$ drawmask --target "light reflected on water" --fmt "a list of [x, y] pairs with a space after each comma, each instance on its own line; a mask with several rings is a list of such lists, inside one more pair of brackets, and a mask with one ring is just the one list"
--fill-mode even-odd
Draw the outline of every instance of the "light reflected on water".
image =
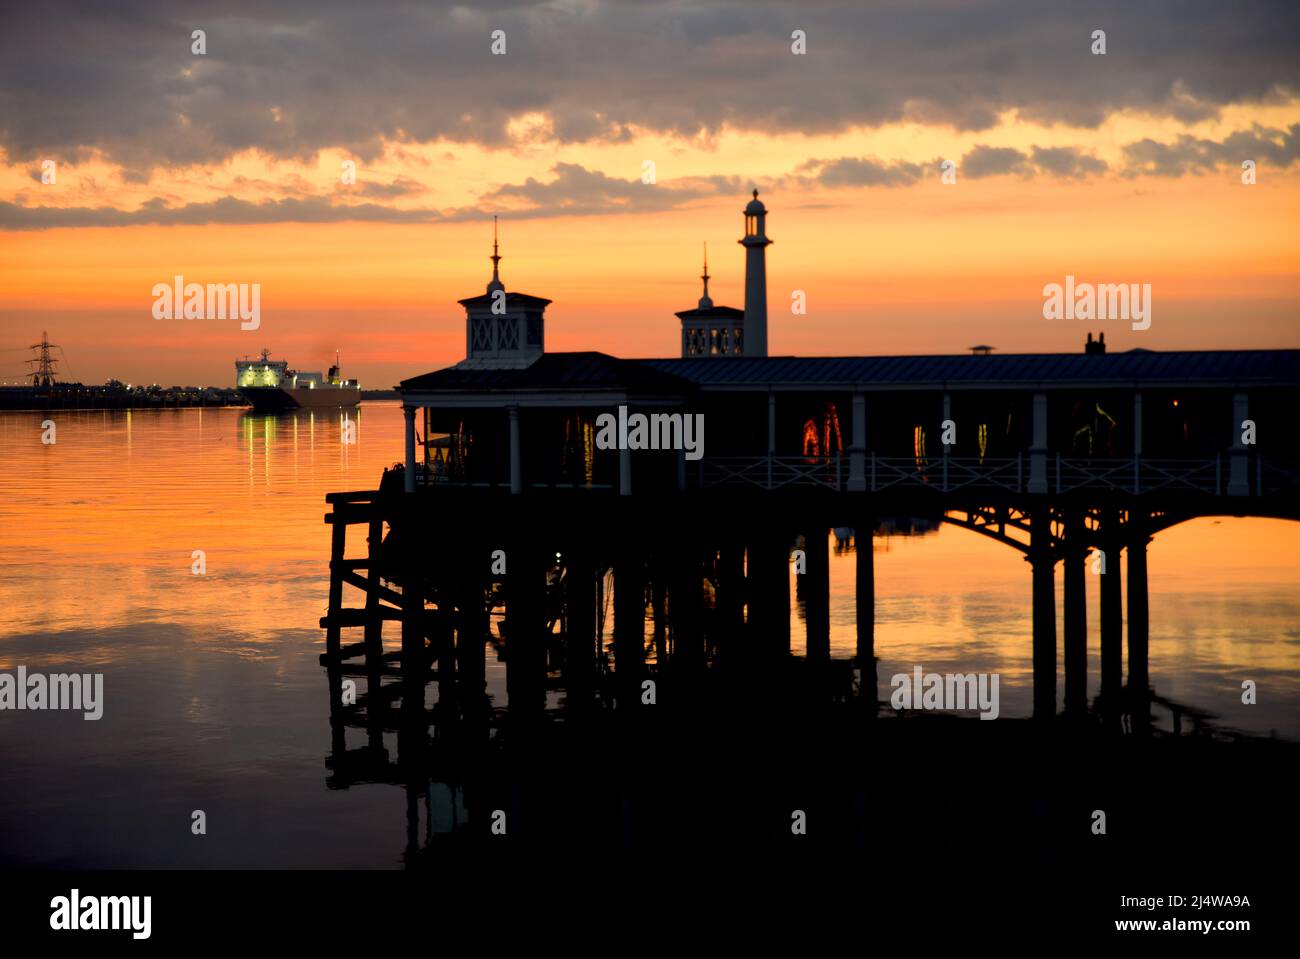
[[[41, 413], [0, 414], [0, 470], [7, 493], [0, 503], [0, 666], [105, 671], [105, 719], [93, 724], [68, 715], [7, 714], [0, 742], [0, 849], [16, 861], [122, 865], [381, 864], [390, 862], [393, 799], [380, 787], [331, 794], [323, 785], [329, 735], [319, 619], [326, 609], [329, 530], [324, 521], [326, 492], [374, 488], [382, 469], [402, 458], [402, 415], [397, 404], [367, 404], [364, 409], [262, 416], [235, 409], [58, 412], [58, 445], [41, 445]], [[1151, 680], [1158, 694], [1220, 716], [1225, 725], [1300, 739], [1300, 523], [1211, 517], [1164, 531], [1150, 544]], [[1028, 716], [1030, 709], [1030, 576], [1020, 553], [966, 531], [944, 526], [936, 534], [876, 538], [876, 644], [883, 695], [890, 675], [921, 663], [927, 670], [1001, 673], [1002, 717]], [[831, 557], [831, 649], [834, 657], [851, 658], [856, 647], [852, 551]], [[240, 820], [238, 834], [196, 851], [186, 829], [191, 808]], [[1089, 696], [1097, 692], [1098, 590], [1089, 576]], [[504, 668], [489, 654], [489, 693], [504, 699]], [[802, 612], [792, 600], [792, 641], [796, 653], [804, 649]], [[1259, 706], [1240, 705], [1241, 680], [1259, 683]], [[191, 573], [195, 549], [205, 552], [206, 576]], [[356, 443], [342, 443], [352, 421]]]

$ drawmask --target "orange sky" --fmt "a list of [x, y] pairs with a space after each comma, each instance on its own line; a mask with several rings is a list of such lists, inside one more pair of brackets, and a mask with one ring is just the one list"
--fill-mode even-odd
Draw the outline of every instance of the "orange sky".
[[[252, 149], [222, 163], [155, 170], [147, 183], [134, 182], [102, 154], [60, 168], [56, 185], [35, 182], [32, 163], [0, 168], [0, 199], [21, 206], [132, 211], [156, 197], [175, 207], [234, 197], [251, 203], [323, 197], [333, 204], [376, 203], [388, 210], [434, 210], [445, 222], [292, 222], [103, 226], [0, 231], [0, 381], [12, 381], [42, 330], [64, 347], [68, 377], [90, 383], [114, 376], [133, 382], [231, 384], [233, 358], [267, 348], [303, 369], [325, 367], [334, 348], [343, 350], [346, 372], [377, 388], [463, 357], [464, 318], [455, 300], [481, 292], [490, 274], [490, 224], [478, 214], [501, 213], [506, 288], [551, 298], [546, 341], [550, 350], [597, 349], [621, 355], [673, 355], [679, 350], [676, 310], [693, 307], [699, 295], [700, 244], [709, 242], [714, 302], [743, 307], [742, 207], [754, 183], [768, 205], [770, 350], [774, 354], [953, 353], [981, 341], [1005, 351], [1075, 351], [1091, 326], [1084, 322], [1042, 319], [1042, 286], [1071, 274], [1082, 280], [1152, 284], [1153, 323], [1144, 333], [1118, 321], [1094, 322], [1115, 349], [1279, 348], [1300, 346], [1299, 182], [1294, 169], [1260, 165], [1257, 185], [1245, 186], [1234, 166], [1183, 176], [1125, 175], [1122, 146], [1144, 137], [1167, 141], [1186, 134], [1217, 140], [1257, 125], [1278, 130], [1300, 119], [1300, 101], [1224, 110], [1216, 119], [1193, 124], [1128, 112], [1116, 113], [1097, 130], [1027, 123], [1012, 115], [978, 134], [907, 123], [816, 136], [725, 130], [705, 141], [644, 132], [615, 143], [561, 144], [549, 135], [546, 115], [522, 115], [505, 146], [388, 142], [381, 158], [358, 166], [356, 187], [337, 182], [343, 154], [328, 150], [308, 161], [276, 160]], [[1016, 148], [1076, 145], [1110, 164], [1108, 172], [1078, 178], [1010, 173], [941, 184], [935, 158], [960, 158], [979, 145]], [[261, 329], [241, 332], [237, 321], [153, 320], [151, 287], [178, 274], [196, 283], [260, 283]], [[803, 164], [843, 156], [927, 165], [925, 176], [901, 186], [833, 186], [813, 181]], [[551, 202], [502, 187], [557, 183], [560, 163], [630, 185], [632, 200], [604, 197], [602, 210], [577, 216], [566, 195]], [[789, 304], [796, 289], [807, 294], [808, 315], [792, 316]], [[366, 196], [367, 185], [400, 185], [399, 196]], [[646, 159], [655, 162], [657, 183], [640, 183]], [[734, 188], [704, 187], [709, 177], [734, 177]]]

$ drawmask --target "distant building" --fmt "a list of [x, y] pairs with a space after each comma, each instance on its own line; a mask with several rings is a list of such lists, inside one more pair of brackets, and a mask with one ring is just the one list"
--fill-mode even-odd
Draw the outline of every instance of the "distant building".
[[541, 357], [544, 351], [544, 309], [553, 301], [527, 294], [506, 292], [499, 275], [500, 257], [494, 217], [493, 273], [485, 294], [463, 299], [458, 302], [466, 309], [466, 358], [456, 366], [462, 369], [524, 369]]
[[745, 309], [714, 305], [708, 290], [709, 279], [706, 248], [703, 275], [703, 292], [696, 309], [678, 312], [682, 327], [681, 355], [684, 359], [740, 355], [758, 357], [767, 356], [767, 325], [765, 249], [772, 241], [766, 237], [765, 226], [766, 208], [758, 199], [758, 190], [753, 190], [753, 198], [745, 209], [745, 235], [739, 242], [746, 247]]
[[683, 358], [744, 354], [744, 311], [733, 307], [715, 306], [709, 294], [708, 285], [709, 277], [706, 246], [702, 277], [703, 291], [696, 308], [676, 313], [682, 324], [682, 341], [681, 354]]

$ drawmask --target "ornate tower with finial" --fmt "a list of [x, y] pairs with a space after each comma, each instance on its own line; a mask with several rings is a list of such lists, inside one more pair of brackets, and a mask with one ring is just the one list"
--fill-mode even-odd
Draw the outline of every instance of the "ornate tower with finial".
[[745, 352], [743, 320], [744, 314], [742, 310], [724, 306], [715, 306], [708, 290], [707, 243], [704, 248], [703, 291], [696, 309], [678, 312], [678, 316], [682, 323], [682, 357], [703, 357], [741, 354]]
[[766, 208], [758, 198], [758, 190], [754, 189], [753, 198], [744, 210], [745, 220], [745, 236], [739, 241], [746, 249], [746, 273], [744, 319], [744, 339], [746, 356], [767, 356], [767, 308], [766, 293], [765, 248], [773, 242], [766, 235], [765, 228]]
[[499, 369], [527, 367], [544, 353], [544, 310], [551, 300], [520, 293], [507, 292], [499, 274], [500, 259], [496, 217], [494, 215], [493, 272], [484, 294], [458, 301], [466, 310], [466, 358], [456, 366], [464, 368]]

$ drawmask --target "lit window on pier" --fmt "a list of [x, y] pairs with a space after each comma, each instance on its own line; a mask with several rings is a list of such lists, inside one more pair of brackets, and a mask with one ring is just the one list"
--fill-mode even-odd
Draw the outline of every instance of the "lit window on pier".
[[810, 465], [843, 454], [843, 447], [837, 408], [834, 403], [827, 402], [824, 406], [820, 424], [815, 416], [806, 420], [803, 427], [802, 448], [805, 461]]

